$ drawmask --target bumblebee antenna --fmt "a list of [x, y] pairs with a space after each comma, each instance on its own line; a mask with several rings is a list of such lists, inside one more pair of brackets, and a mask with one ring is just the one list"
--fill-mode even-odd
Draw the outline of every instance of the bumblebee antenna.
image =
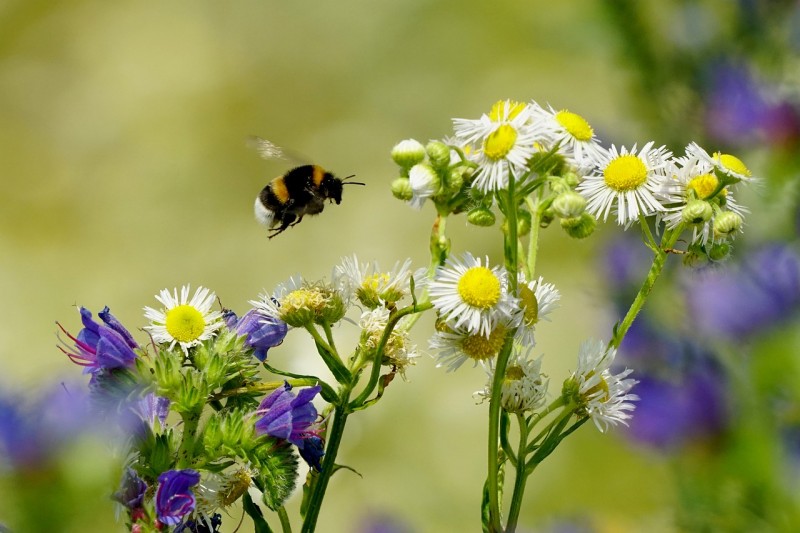
[[348, 184], [360, 185], [364, 185], [365, 186], [366, 184], [362, 182], [347, 182], [348, 179], [351, 178], [355, 177], [355, 175], [351, 175], [344, 178], [342, 178], [343, 185]]

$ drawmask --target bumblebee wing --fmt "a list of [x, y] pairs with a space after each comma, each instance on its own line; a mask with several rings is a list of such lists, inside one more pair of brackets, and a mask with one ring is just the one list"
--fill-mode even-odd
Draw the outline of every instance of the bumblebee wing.
[[257, 151], [260, 156], [265, 160], [280, 159], [285, 159], [286, 157], [284, 150], [272, 142], [257, 136], [251, 136], [253, 135], [247, 137], [247, 146]]

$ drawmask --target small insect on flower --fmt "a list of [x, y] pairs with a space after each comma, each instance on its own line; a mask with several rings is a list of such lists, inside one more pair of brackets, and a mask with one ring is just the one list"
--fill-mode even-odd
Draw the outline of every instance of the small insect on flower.
[[[256, 219], [270, 230], [269, 238], [276, 236], [290, 227], [300, 223], [305, 215], [316, 215], [324, 210], [325, 200], [334, 201], [337, 205], [341, 203], [343, 186], [348, 184], [365, 185], [365, 183], [348, 181], [353, 175], [341, 179], [317, 165], [306, 164], [291, 169], [286, 173], [271, 180], [262, 190], [256, 199], [254, 207]], [[287, 157], [285, 151], [270, 141], [253, 136], [248, 139], [248, 144], [257, 150], [263, 159], [283, 159]]]

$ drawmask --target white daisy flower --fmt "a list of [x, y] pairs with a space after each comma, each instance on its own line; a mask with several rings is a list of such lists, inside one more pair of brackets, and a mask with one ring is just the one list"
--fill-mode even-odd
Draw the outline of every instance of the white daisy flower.
[[[545, 403], [549, 381], [541, 372], [541, 358], [533, 359], [529, 358], [530, 350], [529, 348], [523, 356], [522, 347], [515, 345], [507, 365], [501, 389], [501, 406], [510, 413], [523, 413], [540, 409]], [[487, 369], [488, 381], [484, 390], [475, 393], [474, 398], [484, 401], [491, 398], [494, 375], [493, 363], [492, 368]]]
[[618, 224], [627, 226], [638, 219], [640, 215], [648, 216], [665, 209], [659, 198], [663, 191], [666, 172], [667, 161], [671, 154], [664, 146], [654, 149], [652, 140], [646, 144], [637, 152], [635, 144], [630, 150], [622, 146], [619, 151], [613, 144], [610, 150], [603, 150], [599, 158], [599, 166], [578, 185], [577, 190], [588, 200], [587, 211], [596, 217], [605, 220], [614, 205]]
[[481, 261], [467, 252], [460, 260], [452, 256], [448, 258], [445, 265], [437, 268], [433, 278], [428, 285], [431, 302], [438, 312], [440, 317], [453, 329], [464, 329], [487, 337], [498, 324], [510, 322], [518, 312], [518, 300], [507, 293], [507, 276], [505, 270], [497, 266], [490, 268], [487, 256], [484, 266]]
[[707, 161], [696, 156], [676, 158], [670, 164], [668, 173], [671, 177], [666, 187], [666, 193], [671, 199], [671, 203], [675, 204], [668, 207], [665, 213], [660, 215], [667, 228], [672, 230], [682, 223], [690, 224], [693, 232], [692, 242], [704, 245], [709, 241], [721, 240], [720, 236], [713, 233], [714, 222], [718, 216], [726, 211], [731, 211], [742, 218], [748, 209], [738, 204], [727, 186], [717, 192], [720, 183], [714, 171], [714, 167]]
[[551, 146], [559, 145], [558, 151], [577, 167], [585, 168], [597, 166], [602, 152], [599, 140], [595, 134], [594, 130], [584, 117], [565, 109], [557, 111], [550, 106], [546, 110], [535, 102], [531, 102], [532, 113], [535, 121], [541, 122], [547, 137]]
[[230, 470], [219, 473], [203, 472], [200, 483], [195, 490], [196, 506], [194, 513], [198, 521], [207, 526], [210, 531], [214, 531], [213, 522], [213, 516], [220, 511], [228, 509], [234, 503], [253, 485], [252, 480], [258, 473], [246, 467], [242, 467], [236, 470]]
[[553, 284], [544, 282], [542, 277], [530, 282], [526, 281], [524, 275], [518, 274], [518, 290], [520, 313], [519, 325], [516, 335], [516, 341], [525, 346], [535, 346], [534, 332], [536, 324], [542, 319], [550, 321], [548, 316], [558, 305], [557, 303], [561, 296]]
[[355, 255], [342, 259], [342, 263], [334, 268], [334, 285], [339, 285], [344, 291], [353, 295], [366, 307], [373, 309], [384, 304], [394, 304], [409, 293], [409, 279], [411, 275], [411, 260], [407, 259], [402, 263], [398, 261], [390, 271], [382, 271], [376, 261], [369, 263], [360, 263]]
[[189, 299], [190, 285], [182, 286], [180, 296], [175, 288], [172, 293], [168, 289], [164, 289], [155, 297], [164, 307], [158, 310], [150, 307], [144, 307], [145, 317], [152, 323], [144, 327], [150, 333], [154, 342], [161, 344], [168, 344], [171, 350], [177, 343], [184, 352], [188, 354], [188, 349], [214, 336], [215, 332], [223, 325], [221, 312], [211, 310], [217, 296], [207, 288], [199, 287]]
[[531, 119], [531, 111], [528, 106], [517, 102], [505, 101], [496, 103], [490, 115], [484, 115], [476, 121], [463, 119], [454, 119], [455, 137], [465, 143], [479, 143], [470, 154], [470, 159], [475, 162], [478, 166], [473, 186], [484, 192], [488, 193], [508, 187], [510, 173], [520, 176], [525, 172], [528, 160], [536, 151], [535, 144], [541, 137], [540, 128], [535, 126]]
[[[416, 364], [415, 359], [419, 356], [416, 346], [411, 343], [405, 319], [401, 319], [392, 331], [389, 336], [383, 350], [384, 364], [390, 365], [406, 380], [405, 372], [407, 367]], [[378, 308], [362, 313], [359, 325], [362, 329], [362, 345], [366, 348], [368, 357], [373, 357], [386, 328], [390, 315], [390, 311], [382, 306]]]
[[413, 208], [418, 210], [421, 209], [427, 199], [434, 195], [439, 189], [441, 184], [441, 180], [432, 167], [428, 164], [420, 163], [412, 167], [409, 172], [409, 182], [412, 192], [412, 196], [408, 203]]
[[749, 182], [756, 180], [748, 168], [740, 159], [733, 155], [716, 152], [712, 156], [705, 150], [696, 143], [692, 142], [686, 148], [687, 157], [700, 159], [733, 179], [736, 182], [740, 181]]
[[446, 366], [448, 372], [455, 371], [467, 361], [473, 361], [473, 367], [479, 363], [485, 366], [490, 365], [492, 360], [498, 355], [504, 343], [508, 329], [502, 324], [497, 326], [486, 336], [479, 333], [471, 333], [462, 329], [452, 329], [445, 327], [441, 330], [436, 332], [429, 342], [429, 347], [438, 352], [436, 359], [436, 368]]
[[610, 426], [619, 423], [627, 425], [627, 421], [632, 416], [629, 412], [635, 410], [635, 405], [631, 402], [640, 399], [635, 395], [628, 392], [638, 381], [634, 379], [625, 379], [634, 371], [629, 368], [617, 374], [611, 374], [610, 367], [616, 355], [616, 349], [607, 347], [602, 341], [584, 341], [579, 349], [577, 369], [569, 380], [576, 389], [579, 405], [578, 414], [591, 417], [598, 429], [603, 432]]

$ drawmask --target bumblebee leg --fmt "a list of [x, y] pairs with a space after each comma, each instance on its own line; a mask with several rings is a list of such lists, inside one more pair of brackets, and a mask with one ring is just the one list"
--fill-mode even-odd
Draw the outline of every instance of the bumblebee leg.
[[297, 220], [290, 224], [290, 226], [294, 226], [298, 224], [302, 221], [303, 217], [302, 214]]
[[281, 219], [280, 222], [280, 226], [276, 229], [271, 230], [271, 232], [268, 236], [269, 240], [270, 239], [281, 233], [298, 222], [295, 222], [296, 216], [290, 213], [286, 213]]

